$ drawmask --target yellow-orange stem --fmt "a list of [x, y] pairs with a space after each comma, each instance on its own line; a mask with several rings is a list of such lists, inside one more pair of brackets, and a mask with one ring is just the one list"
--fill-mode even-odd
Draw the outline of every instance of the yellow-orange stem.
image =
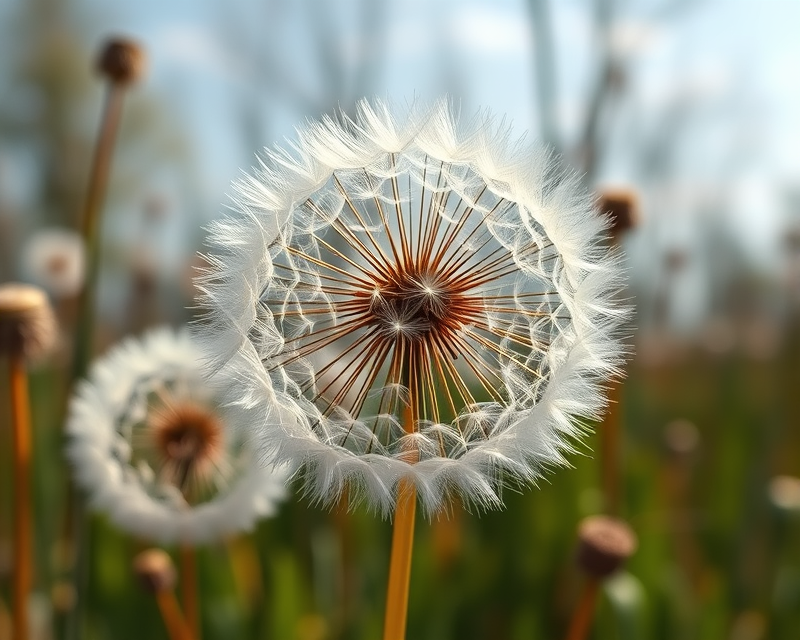
[[199, 640], [201, 636], [200, 629], [198, 587], [196, 556], [194, 548], [183, 544], [180, 548], [180, 579], [181, 597], [185, 618], [193, 638]]
[[402, 479], [399, 488], [398, 500], [395, 512], [386, 607], [385, 622], [383, 640], [404, 640], [405, 636], [408, 603], [416, 503], [416, 489], [414, 485]]
[[191, 631], [181, 611], [173, 591], [164, 589], [156, 591], [155, 595], [157, 603], [169, 635], [170, 640], [194, 640]]
[[29, 640], [29, 631], [27, 609], [32, 580], [31, 553], [32, 535], [31, 493], [30, 489], [31, 469], [31, 435], [28, 384], [23, 353], [13, 353], [9, 355], [10, 363], [10, 377], [13, 441], [14, 509], [14, 533], [13, 548], [14, 566], [13, 589], [13, 640]]
[[580, 600], [572, 616], [566, 640], [585, 640], [592, 623], [596, 601], [599, 590], [600, 582], [594, 578], [589, 577], [584, 585]]

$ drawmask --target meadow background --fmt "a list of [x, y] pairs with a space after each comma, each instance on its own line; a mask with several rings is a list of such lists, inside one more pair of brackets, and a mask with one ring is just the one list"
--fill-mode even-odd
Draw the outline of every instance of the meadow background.
[[[351, 113], [359, 97], [376, 95], [402, 104], [450, 95], [466, 116], [483, 107], [508, 116], [514, 131], [546, 142], [582, 173], [591, 189], [628, 188], [638, 194], [640, 223], [623, 238], [637, 316], [630, 329], [632, 356], [619, 395], [619, 504], [608, 498], [599, 436], [589, 436], [568, 468], [548, 475], [539, 488], [505, 495], [506, 510], [487, 514], [452, 513], [434, 522], [417, 522], [409, 612], [409, 640], [562, 638], [582, 581], [573, 563], [577, 522], [586, 515], [615, 509], [640, 537], [637, 554], [603, 589], [594, 639], [794, 640], [800, 636], [800, 499], [797, 487], [773, 482], [777, 476], [800, 476], [800, 45], [793, 32], [800, 20], [800, 4], [788, 1], [663, 0], [395, 1], [362, 0], [113, 2], [94, 0], [1, 0], [0, 5], [0, 282], [33, 279], [25, 246], [44, 228], [78, 229], [104, 86], [92, 66], [101, 43], [110, 35], [132, 36], [147, 50], [148, 72], [128, 93], [104, 213], [96, 353], [152, 325], [185, 323], [194, 317], [192, 275], [207, 223], [225, 210], [230, 182], [253, 164], [256, 150], [291, 137], [293, 124], [340, 108]], [[325, 512], [293, 494], [274, 519], [262, 522], [252, 534], [200, 549], [203, 638], [256, 638], [284, 640], [373, 639], [381, 631], [391, 525], [362, 510]], [[131, 557], [145, 546], [91, 515], [89, 550], [77, 611], [69, 567], [76, 552], [66, 544], [69, 473], [62, 456], [62, 424], [76, 300], [53, 292], [63, 334], [55, 355], [32, 370], [35, 457], [36, 579], [34, 610], [41, 639], [68, 637], [74, 615], [80, 616], [86, 640], [166, 638], [154, 601], [131, 579]], [[8, 637], [11, 514], [10, 437], [5, 398], [0, 413], [0, 638]]]

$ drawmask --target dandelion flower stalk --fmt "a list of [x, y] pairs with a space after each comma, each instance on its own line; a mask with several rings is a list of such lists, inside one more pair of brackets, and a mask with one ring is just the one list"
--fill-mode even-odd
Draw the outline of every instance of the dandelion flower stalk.
[[[85, 252], [85, 278], [78, 297], [73, 354], [71, 383], [86, 376], [91, 357], [95, 328], [95, 311], [101, 252], [100, 244], [102, 211], [126, 89], [143, 74], [145, 63], [145, 51], [136, 43], [126, 38], [112, 38], [103, 44], [96, 62], [97, 71], [108, 81], [99, 131], [91, 163], [81, 222], [81, 231]], [[86, 543], [83, 519], [76, 514], [77, 508], [70, 486], [65, 513], [65, 527], [69, 542], [78, 549], [73, 566], [66, 567], [68, 571], [76, 570], [74, 581], [78, 585], [76, 606], [67, 621], [68, 638], [77, 638], [81, 636], [79, 628], [81, 621], [79, 610], [81, 588], [86, 579]]]
[[108, 81], [100, 128], [91, 165], [81, 224], [82, 234], [86, 250], [86, 278], [79, 299], [73, 374], [73, 380], [85, 376], [91, 354], [91, 346], [94, 333], [94, 312], [100, 260], [101, 214], [109, 177], [114, 147], [121, 117], [124, 98], [128, 86], [142, 75], [144, 64], [144, 52], [137, 44], [129, 40], [118, 38], [105, 43], [97, 63], [98, 70]]
[[585, 581], [582, 588], [580, 599], [576, 607], [570, 620], [569, 628], [566, 636], [566, 640], [585, 640], [587, 637], [592, 624], [597, 597], [601, 584], [599, 580], [593, 577], [589, 577]]
[[413, 543], [413, 536], [417, 498], [415, 486], [403, 481], [395, 513], [391, 553], [383, 640], [401, 640], [405, 638]]
[[33, 580], [32, 549], [34, 535], [31, 488], [32, 437], [31, 432], [30, 405], [26, 360], [40, 356], [53, 342], [55, 331], [53, 314], [44, 292], [35, 287], [11, 283], [0, 286], [0, 356], [8, 357], [13, 449], [14, 506], [13, 511], [14, 524], [12, 549], [14, 561], [12, 588], [13, 608], [12, 619], [14, 640], [26, 640], [30, 637], [28, 617], [28, 599]]
[[28, 386], [24, 360], [20, 354], [10, 356], [10, 377], [13, 439], [14, 481], [15, 485], [14, 534], [13, 556], [15, 560], [13, 586], [13, 625], [16, 640], [24, 640], [28, 639], [27, 601], [32, 582], [31, 552], [32, 540], [32, 524], [30, 478], [31, 470], [31, 442]]
[[[413, 539], [417, 497], [415, 486], [402, 479], [393, 522], [393, 531], [384, 622], [384, 640], [401, 640], [405, 638], [413, 545]], [[414, 400], [412, 395], [403, 413], [403, 427], [408, 433], [412, 432], [415, 423]], [[406, 368], [403, 382], [407, 387], [411, 384], [409, 379], [408, 368]]]
[[[621, 380], [614, 380], [609, 391], [609, 408], [600, 431], [600, 445], [601, 479], [605, 500], [605, 510], [611, 514], [619, 514], [621, 507], [621, 444], [623, 411], [622, 410], [623, 390]], [[615, 245], [620, 246], [624, 236], [638, 225], [639, 215], [639, 207], [636, 194], [632, 190], [606, 189], [599, 193], [599, 210], [608, 217], [610, 224], [610, 239]]]
[[200, 603], [198, 591], [197, 560], [194, 548], [188, 545], [180, 545], [180, 569], [181, 597], [185, 617], [192, 636], [197, 640], [201, 639], [200, 626]]

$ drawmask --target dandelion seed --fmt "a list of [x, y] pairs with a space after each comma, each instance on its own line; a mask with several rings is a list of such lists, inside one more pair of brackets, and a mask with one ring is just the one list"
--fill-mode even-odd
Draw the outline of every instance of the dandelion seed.
[[202, 353], [186, 333], [163, 329], [150, 332], [140, 340], [128, 339], [94, 365], [89, 380], [81, 384], [71, 403], [67, 429], [69, 437], [68, 454], [79, 483], [89, 494], [94, 507], [106, 513], [116, 525], [134, 535], [159, 542], [202, 543], [251, 528], [258, 518], [271, 515], [284, 493], [285, 472], [261, 466], [242, 435], [230, 426], [242, 419], [241, 410], [220, 407], [223, 386], [212, 385], [203, 378]]
[[508, 131], [484, 114], [467, 123], [456, 121], [445, 102], [400, 121], [384, 105], [361, 103], [357, 119], [325, 120], [302, 129], [291, 151], [270, 151], [255, 174], [237, 182], [236, 204], [243, 215], [214, 223], [211, 232], [212, 255], [201, 284], [210, 313], [204, 336], [221, 363], [229, 361], [241, 379], [239, 402], [262, 413], [254, 427], [265, 448], [303, 465], [307, 492], [322, 503], [334, 503], [347, 485], [373, 508], [389, 513], [405, 481], [416, 489], [428, 514], [438, 512], [455, 493], [467, 504], [498, 508], [504, 483], [532, 483], [545, 467], [562, 464], [585, 419], [596, 419], [604, 408], [603, 383], [618, 372], [622, 351], [614, 332], [625, 313], [612, 298], [620, 277], [615, 256], [598, 240], [608, 223], [593, 211], [591, 199], [573, 174], [559, 168], [548, 154], [508, 142]]

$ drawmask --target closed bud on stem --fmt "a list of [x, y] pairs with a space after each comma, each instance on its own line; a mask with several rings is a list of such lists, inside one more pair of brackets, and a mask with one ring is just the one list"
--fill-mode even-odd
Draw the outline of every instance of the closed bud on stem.
[[634, 191], [623, 189], [609, 190], [600, 191], [599, 198], [599, 207], [601, 212], [610, 218], [612, 224], [610, 230], [613, 237], [618, 238], [627, 231], [638, 226], [640, 217], [638, 199]]
[[800, 478], [787, 475], [780, 475], [775, 477], [770, 481], [768, 489], [768, 494], [770, 501], [774, 507], [783, 512], [800, 515]]
[[682, 460], [688, 460], [698, 451], [700, 444], [700, 434], [698, 428], [693, 422], [683, 419], [677, 419], [668, 423], [665, 427], [663, 435], [666, 453], [671, 457]]
[[117, 37], [109, 40], [102, 47], [97, 63], [98, 71], [113, 83], [125, 85], [135, 82], [143, 75], [146, 64], [146, 57], [143, 49], [135, 42], [129, 39]]
[[28, 359], [36, 359], [45, 353], [53, 344], [57, 335], [55, 318], [47, 297], [43, 290], [33, 286], [17, 283], [7, 283], [0, 286], [0, 355], [21, 355]]
[[615, 572], [635, 552], [637, 545], [637, 539], [635, 533], [624, 521], [606, 516], [598, 515], [585, 518], [580, 524], [578, 529], [579, 541], [577, 556], [578, 566], [588, 575], [597, 579], [603, 579]]
[[177, 577], [174, 565], [169, 555], [161, 549], [152, 548], [141, 552], [133, 560], [133, 572], [144, 589], [154, 593], [172, 590], [177, 582]]

